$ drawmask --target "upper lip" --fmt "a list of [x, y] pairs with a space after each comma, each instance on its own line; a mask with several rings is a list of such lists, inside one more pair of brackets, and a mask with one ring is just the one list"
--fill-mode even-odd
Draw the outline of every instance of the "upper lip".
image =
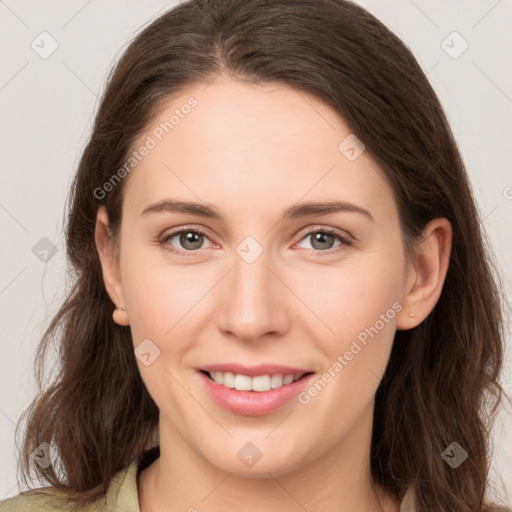
[[279, 374], [283, 375], [300, 374], [310, 373], [312, 371], [303, 368], [272, 364], [262, 364], [250, 366], [241, 364], [229, 363], [222, 363], [220, 364], [214, 364], [203, 366], [199, 369], [209, 372], [221, 372], [223, 373], [230, 372], [234, 374], [244, 375], [252, 377], [254, 376]]

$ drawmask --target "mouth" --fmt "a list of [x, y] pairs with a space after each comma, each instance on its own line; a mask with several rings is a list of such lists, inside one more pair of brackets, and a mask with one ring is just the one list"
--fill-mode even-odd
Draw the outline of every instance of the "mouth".
[[260, 393], [269, 391], [273, 389], [278, 389], [300, 380], [304, 377], [314, 372], [297, 373], [293, 374], [267, 374], [252, 376], [241, 374], [237, 374], [230, 372], [223, 372], [217, 371], [211, 372], [204, 370], [199, 371], [216, 383], [229, 389], [234, 389], [238, 391], [252, 391]]
[[285, 369], [282, 373], [260, 373], [255, 369], [249, 370], [245, 369], [245, 373], [234, 373], [221, 368], [217, 369], [199, 369], [196, 373], [200, 380], [203, 387], [213, 402], [225, 410], [235, 414], [247, 416], [261, 416], [275, 411], [288, 403], [308, 385], [315, 373], [311, 372], [298, 371], [293, 373], [286, 373], [292, 369]]

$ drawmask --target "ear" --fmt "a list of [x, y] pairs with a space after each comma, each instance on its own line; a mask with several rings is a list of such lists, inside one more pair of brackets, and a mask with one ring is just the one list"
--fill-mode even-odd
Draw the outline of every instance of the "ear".
[[407, 330], [417, 326], [429, 315], [440, 297], [449, 265], [452, 243], [452, 228], [450, 222], [444, 218], [437, 218], [428, 223], [424, 231], [424, 235], [421, 241], [415, 249], [414, 259], [409, 265], [402, 300], [403, 308], [397, 317], [397, 329]]
[[95, 231], [95, 241], [102, 267], [104, 284], [107, 292], [115, 306], [113, 313], [113, 318], [116, 323], [123, 326], [129, 325], [128, 316], [125, 306], [125, 302], [122, 284], [120, 274], [119, 263], [109, 225], [109, 220], [107, 211], [104, 206], [100, 206], [97, 212]]

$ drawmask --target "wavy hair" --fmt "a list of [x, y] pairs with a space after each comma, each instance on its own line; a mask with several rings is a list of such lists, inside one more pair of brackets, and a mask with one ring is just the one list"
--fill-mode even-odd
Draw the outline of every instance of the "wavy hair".
[[[111, 317], [114, 305], [106, 292], [94, 237], [96, 213], [101, 204], [106, 206], [115, 238], [120, 232], [123, 180], [107, 194], [96, 193], [126, 161], [137, 141], [172, 96], [193, 84], [211, 82], [220, 74], [250, 84], [280, 83], [315, 96], [340, 114], [379, 165], [393, 189], [405, 243], [412, 248], [430, 219], [446, 217], [454, 227], [450, 263], [442, 293], [430, 315], [413, 330], [397, 331], [389, 363], [376, 395], [370, 462], [373, 479], [400, 499], [410, 485], [415, 491], [417, 512], [438, 511], [467, 512], [501, 510], [488, 502], [491, 428], [504, 393], [499, 383], [504, 351], [503, 305], [495, 262], [484, 235], [465, 167], [440, 102], [423, 71], [406, 45], [375, 17], [356, 4], [343, 0], [191, 0], [180, 3], [153, 21], [134, 38], [112, 70], [72, 185], [66, 218], [66, 245], [74, 283], [61, 307], [46, 330], [37, 351], [35, 365], [40, 391], [20, 420], [27, 418], [20, 460], [25, 483], [33, 465], [39, 479], [64, 492], [77, 503], [86, 504], [104, 495], [112, 476], [144, 452], [158, 423], [158, 408], [146, 390], [137, 367], [129, 328], [116, 325]], [[31, 452], [46, 441], [57, 449], [59, 462], [44, 468], [31, 462]], [[50, 342], [58, 343], [59, 374], [44, 388], [41, 383]], [[470, 453], [466, 461], [455, 470], [442, 460], [441, 452], [455, 440]]]

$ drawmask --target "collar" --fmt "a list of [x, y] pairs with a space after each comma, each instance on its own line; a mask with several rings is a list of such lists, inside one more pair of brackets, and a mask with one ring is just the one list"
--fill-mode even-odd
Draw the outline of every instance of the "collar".
[[137, 485], [137, 476], [143, 469], [151, 464], [159, 455], [159, 447], [155, 447], [147, 450], [140, 455], [129, 465], [115, 474], [110, 483], [105, 497], [106, 501], [106, 510], [113, 512], [140, 512]]

